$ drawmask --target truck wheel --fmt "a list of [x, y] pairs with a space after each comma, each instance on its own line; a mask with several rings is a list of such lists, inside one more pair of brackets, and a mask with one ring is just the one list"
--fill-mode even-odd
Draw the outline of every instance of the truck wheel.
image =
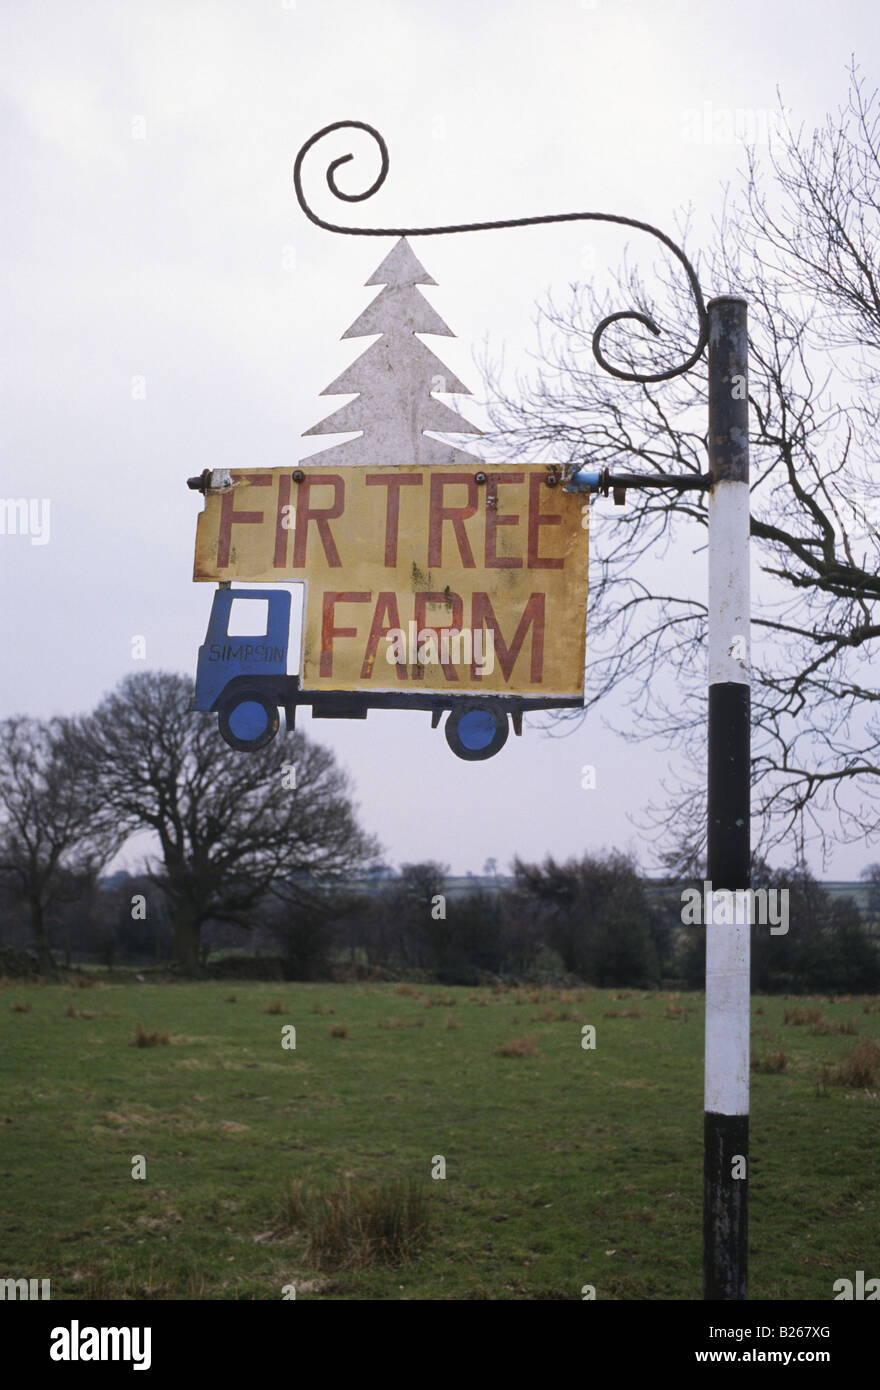
[[497, 754], [507, 741], [509, 730], [507, 714], [479, 705], [466, 705], [451, 712], [446, 722], [445, 731], [446, 740], [453, 752], [463, 760], [485, 760]]
[[218, 708], [218, 725], [221, 736], [230, 747], [239, 751], [254, 751], [268, 744], [276, 736], [280, 723], [278, 708], [275, 701], [256, 691], [239, 690]]

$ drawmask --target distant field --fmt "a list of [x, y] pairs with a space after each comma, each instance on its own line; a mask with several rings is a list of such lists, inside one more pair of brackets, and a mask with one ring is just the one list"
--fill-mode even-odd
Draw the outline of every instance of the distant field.
[[[599, 1299], [700, 1298], [703, 1003], [699, 995], [598, 990], [471, 990], [421, 986], [409, 994], [392, 985], [137, 984], [96, 982], [86, 987], [6, 982], [0, 988], [3, 1277], [50, 1277], [52, 1298], [279, 1299], [284, 1285], [296, 1284], [297, 1296], [339, 1299], [579, 1299], [582, 1284], [594, 1284]], [[753, 1000], [753, 1057], [786, 1052], [785, 1071], [752, 1073], [751, 1297], [829, 1300], [836, 1278], [880, 1275], [880, 1083], [854, 1090], [821, 1081], [864, 1036], [880, 1040], [880, 1000]], [[283, 1227], [282, 1208], [286, 1181], [376, 1184], [397, 1177], [424, 1181], [432, 1220], [428, 1243], [407, 1264], [336, 1270], [309, 1265], [301, 1232]], [[784, 1025], [782, 1016], [797, 1005], [821, 1011], [826, 1025]], [[131, 1046], [136, 1025], [170, 1034], [166, 1046]], [[501, 1044], [531, 1036], [537, 1047], [532, 1055], [495, 1056]], [[581, 1048], [581, 1024], [597, 1027], [596, 1050]], [[281, 1028], [296, 1025], [296, 1051], [281, 1050]], [[435, 1155], [446, 1157], [446, 1180], [430, 1179]], [[131, 1178], [132, 1156], [146, 1159], [146, 1180]], [[825, 1030], [850, 1021], [856, 1035]], [[277, 998], [286, 1013], [263, 1012]]]

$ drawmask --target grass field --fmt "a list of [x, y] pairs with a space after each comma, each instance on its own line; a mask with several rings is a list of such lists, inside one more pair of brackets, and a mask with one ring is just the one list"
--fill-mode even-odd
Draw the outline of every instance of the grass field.
[[[582, 1284], [595, 1285], [597, 1299], [700, 1298], [703, 997], [596, 990], [467, 990], [425, 986], [114, 983], [92, 977], [89, 985], [4, 983], [0, 991], [3, 1062], [0, 1126], [3, 1197], [1, 1277], [51, 1278], [52, 1298], [278, 1299], [291, 1283], [301, 1299], [580, 1299]], [[880, 1275], [880, 1084], [834, 1085], [830, 1074], [861, 1039], [880, 1040], [880, 1000], [754, 999], [752, 1057], [783, 1069], [752, 1072], [751, 1297], [830, 1300], [835, 1278]], [[427, 1240], [404, 1263], [335, 1268], [310, 1258], [304, 1228], [285, 1224], [287, 1184], [376, 1187], [397, 1178], [424, 1185], [429, 1221]], [[132, 1045], [137, 1026], [169, 1036], [154, 1046]], [[597, 1027], [595, 1051], [581, 1047], [581, 1024]], [[296, 1026], [296, 1050], [282, 1049], [282, 1025]], [[146, 1159], [146, 1179], [132, 1179], [133, 1156]], [[446, 1180], [431, 1179], [433, 1160], [444, 1156]], [[798, 1004], [808, 1017], [799, 1024], [782, 1021]]]

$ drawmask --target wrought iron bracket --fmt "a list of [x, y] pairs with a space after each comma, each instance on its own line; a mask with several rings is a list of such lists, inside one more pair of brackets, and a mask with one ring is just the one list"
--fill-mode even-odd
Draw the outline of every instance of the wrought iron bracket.
[[344, 120], [325, 126], [306, 141], [297, 154], [293, 172], [294, 187], [300, 207], [310, 221], [323, 229], [344, 235], [409, 237], [442, 235], [578, 221], [600, 221], [631, 227], [645, 232], [659, 240], [678, 260], [686, 271], [698, 321], [698, 335], [695, 348], [683, 363], [663, 371], [649, 374], [625, 370], [610, 363], [601, 347], [602, 336], [611, 324], [624, 320], [635, 320], [657, 337], [662, 330], [649, 316], [635, 310], [620, 311], [603, 318], [594, 331], [592, 349], [597, 362], [608, 373], [622, 380], [650, 384], [670, 379], [689, 371], [703, 355], [708, 339], [708, 318], [701, 288], [694, 268], [684, 251], [661, 230], [645, 222], [620, 215], [592, 212], [578, 212], [428, 227], [351, 227], [329, 222], [313, 211], [305, 196], [302, 179], [303, 163], [310, 150], [323, 138], [338, 130], [365, 131], [377, 145], [380, 156], [380, 170], [372, 184], [362, 192], [350, 193], [338, 188], [336, 171], [355, 157], [350, 153], [339, 156], [326, 167], [326, 183], [335, 197], [347, 202], [359, 202], [368, 199], [380, 189], [387, 175], [390, 163], [387, 145], [378, 131], [362, 121]]
[[608, 466], [598, 470], [576, 469], [568, 475], [564, 487], [565, 491], [599, 494], [607, 498], [611, 490], [615, 505], [624, 505], [627, 488], [669, 488], [680, 492], [688, 490], [708, 490], [712, 483], [710, 474], [690, 474], [680, 475], [624, 473], [612, 475]]

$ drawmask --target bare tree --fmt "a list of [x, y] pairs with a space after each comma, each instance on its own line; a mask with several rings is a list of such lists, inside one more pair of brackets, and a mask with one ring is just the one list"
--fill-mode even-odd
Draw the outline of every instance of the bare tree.
[[430, 969], [442, 951], [442, 947], [449, 930], [446, 920], [445, 899], [446, 881], [449, 875], [449, 866], [436, 861], [428, 860], [400, 865], [399, 881], [386, 896], [386, 905], [393, 924], [392, 929], [399, 959], [406, 965]]
[[[868, 96], [853, 62], [847, 104], [810, 135], [793, 127], [783, 111], [781, 131], [765, 156], [750, 148], [736, 197], [728, 190], [711, 251], [697, 271], [708, 296], [734, 292], [750, 302], [751, 532], [759, 574], [753, 589], [753, 771], [755, 808], [764, 850], [783, 842], [801, 859], [808, 839], [867, 839], [880, 833], [880, 686], [877, 659], [880, 619], [880, 476], [877, 471], [880, 359], [880, 106], [876, 90]], [[595, 325], [610, 310], [633, 306], [663, 326], [662, 338], [649, 340], [627, 320], [612, 327], [602, 340], [605, 354], [628, 369], [655, 372], [688, 358], [696, 337], [694, 305], [677, 263], [659, 267], [650, 295], [640, 275], [625, 264], [612, 297], [575, 285], [565, 308], [550, 302], [542, 312], [538, 375], [502, 389], [497, 368], [490, 369], [498, 450], [621, 471], [706, 474], [706, 361], [668, 382], [643, 384], [613, 380], [593, 361], [590, 344]], [[634, 710], [627, 736], [659, 736], [690, 753], [696, 775], [673, 791], [654, 823], [693, 826], [685, 858], [700, 854], [705, 714], [705, 590], [683, 585], [676, 559], [705, 547], [707, 494], [630, 490], [624, 512], [604, 504], [593, 528], [587, 704], [613, 695]], [[582, 712], [555, 716], [557, 733]]]
[[294, 900], [297, 878], [303, 882], [303, 894], [312, 893], [315, 876], [325, 883], [359, 870], [376, 852], [376, 844], [359, 828], [345, 778], [329, 750], [297, 733], [253, 753], [235, 752], [220, 739], [214, 721], [191, 713], [192, 682], [174, 673], [146, 673], [125, 678], [89, 717], [68, 723], [68, 737], [122, 824], [130, 831], [149, 830], [159, 839], [159, 856], [148, 865], [149, 876], [163, 891], [170, 904], [174, 931], [174, 959], [182, 970], [196, 969], [201, 928], [210, 919], [248, 928], [262, 899], [275, 893]]
[[566, 971], [601, 987], [616, 985], [652, 985], [658, 983], [660, 968], [659, 945], [668, 951], [668, 933], [658, 912], [649, 905], [637, 867], [624, 853], [616, 852], [558, 863], [550, 855], [541, 865], [514, 860], [515, 896], [544, 920], [548, 941], [560, 955]]
[[27, 909], [41, 971], [54, 969], [48, 932], [61, 903], [77, 898], [93, 882], [102, 865], [116, 852], [125, 838], [115, 818], [109, 815], [98, 788], [78, 760], [72, 757], [59, 720], [47, 722], [16, 716], [0, 722], [0, 877], [8, 891]]

